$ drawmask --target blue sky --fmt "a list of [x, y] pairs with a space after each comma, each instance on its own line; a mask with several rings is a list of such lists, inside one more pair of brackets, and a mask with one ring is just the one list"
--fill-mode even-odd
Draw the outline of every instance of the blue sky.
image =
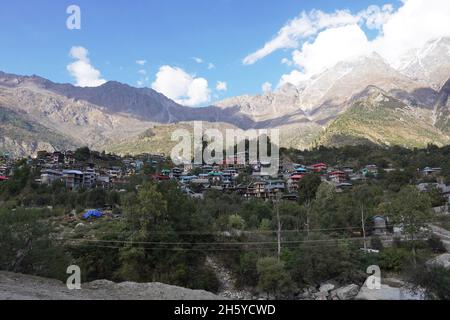
[[[68, 54], [73, 46], [81, 46], [89, 51], [89, 63], [101, 73], [102, 79], [119, 81], [135, 86], [139, 80], [145, 80], [145, 86], [151, 86], [162, 65], [180, 68], [194, 78], [202, 78], [208, 81], [212, 101], [235, 95], [262, 93], [261, 85], [269, 81], [275, 88], [283, 74], [291, 72], [295, 67], [279, 62], [284, 58], [291, 59], [291, 50], [284, 48], [273, 53], [251, 65], [243, 65], [243, 58], [259, 49], [272, 39], [283, 26], [302, 12], [316, 9], [330, 13], [338, 9], [349, 9], [353, 14], [365, 9], [370, 5], [383, 5], [391, 2], [395, 7], [399, 5], [399, 1], [357, 0], [327, 1], [275, 0], [138, 0], [131, 1], [81, 0], [65, 1], [45, 0], [3, 1], [0, 12], [0, 37], [2, 44], [0, 52], [0, 70], [11, 73], [31, 75], [36, 74], [57, 82], [76, 83], [66, 67], [75, 60]], [[66, 25], [66, 7], [74, 3], [82, 9], [81, 30], [67, 30]], [[227, 90], [216, 90], [217, 81], [227, 82]], [[367, 36], [373, 39], [379, 32], [363, 28]], [[138, 65], [135, 60], [147, 60], [146, 65]], [[197, 63], [192, 57], [200, 57], [204, 63]], [[145, 70], [146, 76], [138, 74], [138, 70]], [[207, 68], [211, 62], [216, 68]]]

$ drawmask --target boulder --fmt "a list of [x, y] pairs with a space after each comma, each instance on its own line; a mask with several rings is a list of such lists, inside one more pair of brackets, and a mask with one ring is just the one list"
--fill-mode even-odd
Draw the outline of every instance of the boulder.
[[426, 264], [428, 266], [440, 266], [446, 268], [450, 268], [450, 254], [442, 254], [432, 259], [427, 261]]
[[331, 298], [336, 297], [340, 300], [351, 300], [355, 298], [358, 295], [360, 287], [356, 284], [352, 284], [347, 286], [336, 289], [331, 292]]
[[333, 290], [334, 288], [335, 290], [335, 285], [331, 283], [325, 283], [321, 284], [321, 285], [319, 289], [319, 292], [325, 292], [327, 293]]
[[301, 300], [314, 300], [315, 298], [315, 293], [317, 293], [317, 289], [314, 287], [309, 287], [302, 290], [304, 291], [300, 293], [299, 296]]
[[410, 291], [407, 287], [395, 288], [385, 284], [382, 284], [380, 289], [369, 289], [366, 284], [361, 288], [361, 289], [355, 298], [357, 300], [423, 300], [424, 296], [423, 292], [414, 293]]
[[316, 293], [314, 295], [314, 300], [328, 300], [329, 294], [328, 292], [322, 292], [324, 291]]

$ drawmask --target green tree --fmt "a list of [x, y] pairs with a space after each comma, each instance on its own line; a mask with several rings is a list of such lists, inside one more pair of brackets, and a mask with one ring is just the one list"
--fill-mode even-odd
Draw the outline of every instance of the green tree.
[[434, 300], [450, 300], [450, 269], [440, 266], [419, 266], [413, 268], [409, 271], [407, 273], [408, 282], [413, 284], [412, 290], [414, 291], [423, 290], [427, 299]]
[[81, 147], [83, 148], [78, 148], [74, 153], [74, 157], [77, 161], [84, 162], [85, 162], [89, 160], [91, 156], [91, 152], [89, 148], [87, 147]]
[[277, 298], [288, 295], [292, 292], [292, 280], [290, 277], [289, 273], [287, 273], [284, 267], [284, 262], [278, 262], [277, 258], [270, 257], [259, 259], [257, 263], [258, 281], [258, 287], [261, 291], [269, 294], [273, 294]]
[[412, 186], [406, 186], [397, 194], [396, 194], [389, 207], [389, 216], [393, 224], [401, 226], [403, 229], [403, 233], [408, 237], [411, 242], [413, 261], [416, 265], [416, 240], [421, 237], [426, 229], [428, 229], [427, 225], [430, 221], [432, 217], [431, 208], [431, 202], [429, 196], [418, 191], [416, 187]]
[[53, 227], [42, 220], [48, 217], [49, 212], [41, 210], [33, 210], [17, 209], [16, 211], [0, 210], [0, 270], [4, 270], [27, 274], [31, 274], [51, 278], [64, 279], [66, 269], [69, 264], [70, 258], [65, 252], [55, 239]]
[[309, 236], [310, 224], [310, 219], [312, 203], [316, 196], [317, 191], [321, 183], [321, 180], [320, 176], [314, 174], [310, 174], [301, 179], [298, 185], [298, 191], [300, 204], [305, 205], [306, 209], [306, 222], [307, 232]]
[[132, 235], [128, 238], [129, 243], [120, 249], [119, 256], [121, 266], [119, 270], [119, 274], [122, 278], [133, 281], [137, 281], [146, 280], [151, 273], [149, 261], [150, 254], [144, 245], [134, 245], [133, 242], [150, 242], [152, 239], [151, 234], [152, 230], [159, 230], [158, 225], [163, 222], [166, 217], [167, 211], [167, 203], [161, 193], [157, 191], [156, 185], [149, 183], [142, 185], [137, 194], [130, 194], [124, 200], [124, 211], [126, 220]]

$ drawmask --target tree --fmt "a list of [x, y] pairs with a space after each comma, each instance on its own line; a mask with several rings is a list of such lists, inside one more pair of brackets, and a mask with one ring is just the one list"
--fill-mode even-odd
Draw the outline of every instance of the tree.
[[81, 147], [83, 148], [78, 148], [74, 153], [74, 157], [77, 161], [84, 162], [88, 161], [90, 159], [91, 153], [90, 149], [87, 147]]
[[427, 225], [432, 217], [431, 212], [431, 202], [429, 196], [418, 191], [416, 187], [412, 186], [405, 186], [394, 198], [388, 208], [390, 209], [389, 216], [393, 224], [401, 226], [403, 229], [403, 233], [408, 237], [411, 242], [412, 247], [413, 261], [416, 265], [416, 247], [415, 242], [424, 232], [427, 228]]
[[450, 270], [442, 266], [421, 266], [419, 267], [415, 267], [408, 271], [407, 276], [408, 282], [413, 284], [412, 291], [424, 290], [426, 299], [435, 300], [450, 300]]
[[135, 231], [139, 231], [145, 234], [149, 232], [152, 224], [157, 224], [163, 220], [167, 211], [167, 203], [162, 194], [157, 190], [156, 185], [149, 183], [144, 183], [136, 194], [131, 194], [125, 199], [124, 208], [125, 217]]
[[148, 242], [152, 240], [151, 235], [151, 230], [159, 230], [157, 226], [164, 221], [167, 211], [167, 203], [161, 193], [157, 191], [156, 185], [149, 183], [142, 185], [137, 194], [131, 194], [126, 197], [124, 201], [124, 211], [128, 227], [132, 233], [128, 240], [130, 242], [120, 250], [119, 257], [121, 264], [119, 271], [119, 275], [125, 279], [133, 281], [149, 280], [151, 264], [149, 262], [149, 254], [144, 246], [136, 246], [132, 242]]
[[231, 229], [244, 230], [245, 226], [245, 222], [240, 215], [236, 214], [234, 214], [229, 216], [228, 221], [229, 226]]
[[377, 195], [374, 189], [369, 186], [369, 185], [366, 184], [355, 187], [352, 193], [356, 203], [357, 203], [360, 210], [361, 218], [361, 223], [362, 231], [364, 239], [364, 249], [367, 249], [366, 234], [366, 222], [371, 212], [377, 201]]
[[0, 210], [0, 270], [4, 270], [53, 278], [64, 279], [66, 269], [69, 264], [70, 259], [63, 249], [55, 240], [54, 231], [50, 224], [41, 221], [48, 213], [47, 211], [34, 209], [33, 210], [17, 209], [16, 211], [4, 210]]
[[278, 262], [277, 258], [270, 257], [259, 259], [257, 263], [258, 281], [258, 286], [261, 291], [269, 294], [273, 294], [277, 298], [284, 296], [288, 294], [292, 291], [292, 281], [289, 275], [284, 268], [284, 262]]
[[310, 215], [312, 203], [316, 196], [317, 191], [321, 183], [321, 179], [318, 175], [310, 174], [304, 177], [304, 178], [300, 180], [298, 187], [299, 198], [300, 204], [304, 204], [306, 208], [306, 221], [307, 233], [309, 236], [310, 224]]

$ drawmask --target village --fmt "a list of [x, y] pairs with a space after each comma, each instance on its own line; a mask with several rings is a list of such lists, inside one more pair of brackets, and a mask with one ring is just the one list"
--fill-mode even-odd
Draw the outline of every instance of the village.
[[[147, 176], [156, 181], [174, 181], [178, 183], [179, 187], [191, 197], [202, 198], [203, 192], [212, 189], [230, 193], [236, 193], [246, 198], [273, 199], [280, 194], [284, 200], [298, 201], [297, 189], [299, 181], [309, 174], [315, 174], [320, 175], [321, 180], [334, 186], [338, 192], [351, 188], [355, 183], [377, 177], [380, 171], [391, 172], [398, 170], [402, 171], [402, 168], [379, 168], [373, 164], [367, 164], [364, 168], [357, 170], [349, 166], [335, 167], [322, 163], [304, 164], [300, 156], [297, 164], [283, 158], [276, 176], [267, 175], [263, 173], [264, 163], [259, 162], [251, 163], [247, 160], [242, 160], [244, 156], [227, 159], [220, 163], [213, 165], [191, 164], [177, 167], [172, 164], [169, 158], [162, 154], [144, 154], [122, 157], [114, 155], [108, 155], [108, 163], [115, 162], [113, 166], [104, 165], [90, 161], [77, 161], [73, 151], [56, 151], [52, 153], [44, 151], [38, 152], [36, 157], [28, 157], [27, 164], [32, 168], [40, 171], [40, 178], [35, 181], [46, 186], [58, 181], [63, 181], [67, 190], [91, 189], [95, 188], [118, 189], [133, 175], [145, 173], [147, 167], [152, 172]], [[433, 167], [417, 168], [423, 178], [424, 182], [416, 185], [421, 192], [427, 192], [430, 187], [438, 188], [445, 199], [450, 203], [450, 187], [438, 178], [442, 169]], [[0, 181], [6, 181], [14, 174], [13, 167], [20, 159], [11, 158], [7, 155], [0, 155]]]
[[[204, 193], [209, 190], [216, 190], [227, 193], [234, 193], [246, 199], [254, 198], [269, 201], [277, 200], [298, 201], [299, 197], [297, 191], [299, 182], [308, 174], [314, 174], [320, 176], [321, 181], [332, 185], [338, 193], [350, 189], [356, 184], [372, 179], [376, 179], [381, 171], [387, 172], [402, 171], [404, 168], [395, 168], [390, 165], [386, 168], [380, 168], [374, 164], [368, 164], [358, 170], [350, 166], [334, 167], [324, 163], [305, 164], [303, 157], [299, 156], [296, 163], [286, 158], [282, 158], [277, 175], [271, 176], [264, 173], [264, 163], [258, 162], [250, 163], [246, 154], [234, 156], [214, 165], [196, 164], [188, 164], [177, 167], [163, 154], [142, 154], [134, 156], [120, 156], [90, 151], [90, 156], [83, 159], [77, 159], [74, 150], [49, 152], [41, 151], [37, 153], [36, 157], [27, 157], [26, 164], [41, 174], [36, 182], [43, 185], [50, 185], [56, 182], [62, 182], [67, 190], [113, 189], [120, 192], [129, 179], [135, 175], [142, 174], [157, 182], [168, 181], [174, 181], [187, 196], [197, 199], [203, 199]], [[436, 213], [447, 213], [450, 202], [450, 186], [446, 185], [440, 175], [442, 169], [438, 167], [416, 168], [422, 179], [416, 186], [419, 191], [425, 193], [433, 189], [438, 190], [445, 201], [446, 205], [435, 209]], [[15, 159], [5, 155], [0, 155], [0, 183], [9, 179], [14, 173], [13, 167], [20, 159]]]

